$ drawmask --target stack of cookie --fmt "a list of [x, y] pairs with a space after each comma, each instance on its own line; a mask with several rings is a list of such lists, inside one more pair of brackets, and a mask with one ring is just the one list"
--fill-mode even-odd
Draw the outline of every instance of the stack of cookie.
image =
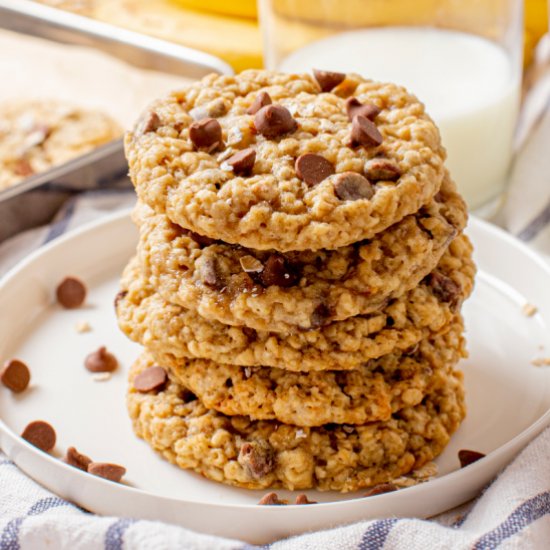
[[274, 487], [350, 491], [386, 482], [422, 466], [441, 452], [465, 415], [462, 375], [454, 367], [465, 354], [460, 306], [472, 289], [474, 273], [470, 243], [462, 233], [467, 218], [465, 206], [446, 170], [438, 131], [418, 100], [396, 85], [371, 82], [351, 74], [315, 72], [314, 77], [248, 70], [237, 76], [210, 76], [155, 103], [127, 136], [126, 145], [131, 177], [140, 198], [133, 217], [140, 230], [139, 250], [126, 269], [116, 304], [120, 329], [146, 349], [131, 370], [128, 404], [135, 432], [170, 461], [213, 480], [247, 488]]

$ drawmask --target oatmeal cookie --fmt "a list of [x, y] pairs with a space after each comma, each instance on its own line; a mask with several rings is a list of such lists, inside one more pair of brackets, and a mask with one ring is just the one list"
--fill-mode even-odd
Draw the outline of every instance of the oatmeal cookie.
[[154, 103], [126, 136], [125, 142], [131, 177], [141, 200], [179, 225], [204, 236], [260, 250], [273, 249], [279, 251], [332, 249], [370, 238], [428, 203], [438, 191], [443, 179], [445, 154], [437, 128], [425, 112], [423, 105], [403, 88], [395, 85], [368, 81], [352, 73], [329, 91], [322, 92], [320, 84], [311, 76], [249, 70], [235, 76], [211, 75]]
[[[182, 468], [193, 470], [211, 480], [249, 489], [264, 489], [270, 487], [281, 487], [291, 490], [312, 488], [348, 492], [391, 480], [422, 466], [441, 453], [465, 415], [464, 397], [461, 372], [455, 372], [449, 375], [441, 371], [440, 381], [434, 383], [432, 392], [416, 406], [403, 408], [386, 421], [368, 423], [360, 426], [329, 424], [314, 428], [297, 427], [271, 420], [253, 421], [243, 415], [230, 417], [208, 409], [182, 386], [171, 380], [161, 392], [138, 393], [130, 382], [127, 400], [129, 413], [136, 434], [145, 440], [166, 459]], [[137, 362], [130, 371], [130, 381], [142, 371], [143, 365]]]
[[439, 371], [450, 372], [459, 360], [466, 355], [462, 336], [463, 324], [458, 319], [448, 332], [422, 341], [407, 353], [394, 353], [367, 362], [353, 371], [316, 371], [308, 373], [296, 373], [276, 368], [234, 366], [201, 359], [175, 359], [160, 353], [143, 357], [142, 362], [148, 366], [161, 365], [171, 372], [174, 379], [198, 397], [205, 407], [230, 416], [243, 415], [255, 420], [277, 420], [282, 423], [300, 426], [320, 426], [328, 423], [357, 424], [389, 419], [391, 415], [405, 407], [415, 406], [431, 391], [433, 382], [439, 379]]
[[54, 166], [64, 163], [122, 135], [122, 131], [118, 124], [107, 115], [98, 111], [78, 108], [57, 101], [35, 100], [8, 102], [0, 106], [0, 182], [0, 190], [17, 183], [23, 179], [44, 171]]
[[177, 359], [186, 357], [210, 359], [217, 362], [247, 366], [270, 366], [296, 371], [355, 369], [365, 361], [390, 353], [406, 350], [432, 334], [448, 330], [462, 302], [471, 292], [475, 270], [471, 257], [471, 245], [466, 236], [461, 235], [452, 242], [436, 268], [420, 285], [399, 298], [392, 300], [380, 311], [330, 323], [314, 329], [282, 333], [259, 331], [245, 327], [228, 326], [216, 321], [208, 321], [192, 311], [165, 301], [152, 288], [142, 276], [136, 260], [131, 261], [122, 279], [122, 290], [117, 299], [117, 313], [119, 326], [124, 333], [153, 352], [173, 355]]
[[449, 243], [466, 224], [466, 207], [447, 174], [436, 200], [377, 235], [374, 239], [334, 250], [288, 252], [283, 255], [274, 251], [258, 251], [207, 239], [172, 224], [164, 214], [156, 214], [146, 205], [138, 205], [133, 218], [140, 227], [141, 236], [138, 252], [143, 273], [147, 276], [151, 285], [168, 301], [194, 310], [203, 317], [231, 325], [244, 325], [258, 330], [279, 331], [314, 328], [320, 324], [343, 319], [377, 310], [389, 299], [397, 297], [416, 286], [436, 266]]

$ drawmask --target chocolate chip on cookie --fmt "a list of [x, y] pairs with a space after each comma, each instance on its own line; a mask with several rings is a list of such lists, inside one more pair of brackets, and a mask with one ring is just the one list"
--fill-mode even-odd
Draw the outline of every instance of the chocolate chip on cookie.
[[375, 496], [377, 495], [395, 491], [398, 489], [397, 486], [390, 482], [386, 482], [388, 483], [383, 483], [376, 485], [369, 489], [369, 490], [364, 496], [366, 497]]
[[153, 391], [161, 391], [167, 383], [168, 378], [165, 369], [159, 366], [153, 366], [144, 370], [135, 377], [133, 381], [133, 385], [136, 390], [141, 393], [145, 393]]
[[126, 472], [125, 468], [119, 465], [110, 463], [105, 463], [93, 462], [88, 465], [87, 473], [101, 477], [110, 481], [119, 483]]
[[434, 295], [443, 303], [448, 303], [453, 306], [457, 304], [461, 295], [461, 290], [459, 285], [454, 280], [440, 272], [434, 271], [427, 276], [425, 280], [430, 287]]
[[92, 463], [92, 460], [87, 456], [78, 452], [75, 447], [69, 447], [63, 460], [66, 463], [81, 470], [86, 471], [88, 470], [88, 466]]
[[9, 389], [14, 393], [19, 393], [23, 391], [27, 388], [30, 381], [30, 371], [26, 364], [17, 359], [11, 359], [5, 363], [0, 374], [0, 379], [3, 385]]
[[376, 117], [381, 111], [381, 109], [372, 103], [368, 103], [362, 104], [358, 99], [354, 97], [350, 97], [345, 101], [346, 111], [351, 122], [355, 116], [363, 116], [372, 121], [376, 118]]
[[149, 111], [145, 115], [141, 121], [138, 126], [137, 133], [139, 134], [143, 134], [156, 131], [160, 127], [161, 123], [160, 118], [157, 113], [153, 111]]
[[114, 301], [114, 305], [115, 309], [117, 308], [121, 300], [123, 300], [128, 293], [128, 291], [126, 290], [120, 290], [115, 296]]
[[94, 373], [109, 372], [113, 372], [118, 366], [118, 362], [115, 356], [107, 350], [105, 346], [101, 346], [99, 349], [89, 354], [85, 359], [85, 366], [87, 370]]
[[213, 288], [220, 289], [225, 286], [225, 282], [222, 276], [217, 259], [213, 256], [209, 256], [204, 259], [198, 267], [198, 272], [201, 280], [204, 284]]
[[252, 478], [259, 479], [266, 476], [273, 470], [275, 463], [274, 450], [266, 445], [261, 445], [255, 442], [246, 442], [241, 447], [238, 457], [238, 461]]
[[45, 452], [49, 452], [54, 448], [56, 441], [56, 434], [54, 428], [48, 423], [44, 421], [38, 420], [28, 424], [21, 435], [21, 437], [36, 447]]
[[312, 153], [306, 153], [298, 157], [295, 163], [295, 169], [298, 177], [310, 186], [316, 185], [335, 173], [335, 169], [331, 162], [324, 158], [323, 156]]
[[369, 180], [374, 182], [384, 180], [393, 181], [398, 180], [402, 173], [396, 163], [390, 160], [379, 158], [374, 158], [369, 160], [365, 164], [365, 173]]
[[33, 175], [35, 172], [32, 166], [28, 160], [24, 158], [20, 158], [15, 161], [13, 171], [17, 176], [26, 177]]
[[254, 120], [255, 129], [262, 135], [267, 138], [274, 138], [294, 131], [297, 127], [297, 123], [288, 110], [284, 107], [280, 105], [268, 105], [261, 108], [256, 114]]
[[266, 286], [270, 286], [274, 285], [282, 287], [290, 287], [297, 283], [298, 277], [295, 272], [285, 259], [285, 258], [278, 254], [271, 254], [265, 263], [264, 268], [260, 275], [261, 282]]
[[329, 92], [346, 79], [346, 75], [344, 73], [325, 71], [314, 69], [313, 72], [315, 78], [319, 84], [323, 92]]
[[212, 118], [205, 118], [191, 124], [189, 128], [189, 137], [196, 148], [212, 148], [218, 145], [222, 142], [222, 129], [220, 123], [216, 120]]
[[264, 91], [260, 91], [247, 111], [247, 114], [251, 115], [255, 115], [261, 108], [272, 104], [272, 100], [268, 93]]
[[252, 148], [247, 148], [237, 153], [232, 156], [227, 160], [227, 164], [232, 168], [234, 173], [238, 175], [248, 175], [251, 173], [254, 166], [256, 155], [256, 151]]
[[367, 147], [372, 147], [380, 145], [383, 140], [382, 136], [374, 123], [366, 117], [361, 115], [355, 115], [352, 121], [351, 137], [350, 144], [353, 147], [360, 145]]
[[337, 197], [342, 200], [349, 200], [370, 199], [374, 194], [374, 189], [370, 182], [363, 175], [353, 172], [344, 172], [337, 175], [334, 179], [334, 191]]
[[278, 497], [277, 493], [273, 492], [270, 492], [263, 496], [259, 502], [257, 503], [260, 505], [286, 505], [287, 501], [283, 500]]
[[330, 316], [330, 311], [328, 307], [324, 304], [319, 304], [314, 310], [311, 316], [311, 327], [316, 328], [320, 327], [326, 324]]
[[318, 502], [316, 501], [309, 500], [306, 494], [300, 494], [296, 496], [295, 504], [298, 505], [302, 505], [315, 504]]
[[482, 453], [475, 451], [463, 449], [458, 452], [458, 457], [460, 462], [461, 468], [463, 468], [485, 457], [486, 455]]
[[79, 307], [84, 303], [86, 297], [87, 291], [86, 287], [82, 281], [75, 277], [67, 277], [57, 286], [56, 293], [57, 300], [61, 306], [67, 309], [71, 309]]

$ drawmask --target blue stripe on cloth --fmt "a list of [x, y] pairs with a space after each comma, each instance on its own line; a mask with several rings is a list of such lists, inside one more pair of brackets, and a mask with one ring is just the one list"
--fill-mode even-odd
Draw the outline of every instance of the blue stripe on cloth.
[[530, 221], [528, 225], [516, 236], [523, 241], [529, 241], [536, 237], [550, 222], [550, 201], [546, 205], [538, 215]]
[[356, 550], [378, 550], [382, 549], [391, 530], [398, 520], [397, 518], [387, 518], [389, 519], [376, 520], [365, 532]]
[[38, 515], [54, 507], [66, 505], [73, 506], [70, 503], [57, 497], [47, 497], [37, 501], [29, 510], [26, 515], [10, 520], [4, 529], [0, 537], [0, 550], [20, 550], [19, 535], [21, 525], [26, 517]]
[[112, 524], [108, 528], [105, 535], [105, 550], [121, 550], [123, 547], [123, 538], [126, 531], [136, 520], [129, 518], [122, 518], [117, 520]]
[[496, 548], [500, 543], [516, 534], [535, 521], [547, 514], [550, 514], [550, 490], [536, 496], [526, 501], [510, 514], [507, 519], [496, 528], [482, 536], [473, 546], [473, 550], [486, 550]]
[[65, 216], [59, 221], [51, 226], [43, 244], [47, 243], [58, 237], [65, 232], [72, 218], [75, 208], [76, 204], [75, 200], [68, 205], [66, 211]]
[[5, 459], [0, 461], [0, 466], [9, 465], [13, 465], [14, 467], [15, 463], [14, 462], [8, 459]]

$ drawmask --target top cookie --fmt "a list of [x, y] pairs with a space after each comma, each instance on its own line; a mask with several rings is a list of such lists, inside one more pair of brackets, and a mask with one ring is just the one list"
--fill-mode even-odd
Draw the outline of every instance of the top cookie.
[[351, 73], [329, 91], [325, 80], [322, 86], [310, 75], [292, 75], [250, 70], [235, 76], [209, 76], [154, 103], [125, 139], [131, 178], [141, 199], [159, 213], [164, 213], [175, 223], [202, 235], [260, 250], [271, 249], [280, 251], [332, 249], [369, 238], [417, 210], [437, 193], [443, 179], [445, 154], [437, 129], [419, 101], [402, 87], [369, 81]]

